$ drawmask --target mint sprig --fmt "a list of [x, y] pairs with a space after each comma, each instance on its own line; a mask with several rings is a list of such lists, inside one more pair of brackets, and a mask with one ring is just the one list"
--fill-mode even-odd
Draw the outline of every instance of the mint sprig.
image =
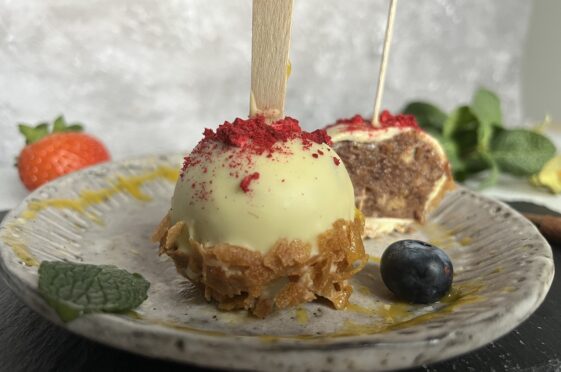
[[57, 262], [43, 261], [39, 268], [39, 290], [41, 295], [57, 313], [63, 321], [68, 322], [84, 314], [98, 312], [121, 313], [137, 307], [146, 300], [150, 283], [143, 278], [140, 274], [127, 272], [114, 266], [82, 264], [56, 261]]
[[403, 113], [414, 115], [422, 128], [435, 137], [442, 145], [450, 161], [455, 179], [461, 181], [483, 171], [489, 171], [488, 178], [482, 181], [480, 187], [486, 187], [495, 184], [501, 171], [517, 176], [530, 176], [538, 172], [555, 154], [556, 150], [554, 145], [549, 139], [538, 132], [524, 129], [504, 129], [500, 99], [496, 94], [484, 88], [475, 91], [471, 104], [458, 106], [449, 115], [434, 105], [426, 102], [412, 102], [404, 106]]

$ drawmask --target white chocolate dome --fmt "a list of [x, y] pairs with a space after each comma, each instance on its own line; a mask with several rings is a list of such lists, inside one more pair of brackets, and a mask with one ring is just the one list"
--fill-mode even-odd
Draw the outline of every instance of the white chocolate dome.
[[[354, 195], [352, 183], [343, 163], [333, 149], [327, 144], [329, 137], [323, 136], [324, 140], [310, 140], [307, 133], [301, 132], [295, 120], [287, 118], [274, 124], [269, 128], [263, 128], [264, 122], [260, 122], [255, 130], [256, 119], [236, 120], [234, 124], [226, 123], [215, 132], [207, 132], [206, 136], [186, 159], [183, 173], [176, 185], [170, 215], [172, 225], [182, 220], [187, 225], [188, 236], [179, 237], [179, 248], [187, 247], [187, 239], [191, 238], [206, 246], [226, 243], [265, 253], [280, 239], [297, 240], [311, 244], [313, 253], [317, 247], [317, 236], [331, 228], [333, 223], [338, 220], [353, 221], [355, 217]], [[264, 142], [270, 149], [263, 151], [262, 147], [255, 148], [254, 142], [263, 140], [263, 134], [270, 135]], [[247, 128], [224, 135], [226, 130], [243, 128]]]

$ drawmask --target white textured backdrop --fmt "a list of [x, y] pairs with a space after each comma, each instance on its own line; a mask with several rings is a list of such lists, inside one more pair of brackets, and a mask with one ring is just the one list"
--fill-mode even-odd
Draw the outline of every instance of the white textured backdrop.
[[[23, 143], [14, 126], [19, 121], [33, 122], [53, 118], [62, 112], [69, 120], [84, 121], [90, 131], [104, 140], [116, 159], [135, 154], [186, 150], [195, 143], [204, 127], [247, 114], [250, 65], [251, 2], [247, 0], [95, 0], [2, 0], [0, 7], [0, 167], [9, 167]], [[531, 4], [526, 0], [491, 1], [485, 0], [402, 0], [399, 4], [384, 106], [397, 110], [405, 101], [418, 97], [429, 98], [447, 108], [468, 99], [480, 83], [497, 90], [503, 98], [509, 121], [520, 120], [520, 60]], [[319, 127], [338, 117], [371, 112], [388, 0], [295, 0], [291, 55], [293, 73], [289, 81], [287, 113], [300, 119], [307, 128]]]

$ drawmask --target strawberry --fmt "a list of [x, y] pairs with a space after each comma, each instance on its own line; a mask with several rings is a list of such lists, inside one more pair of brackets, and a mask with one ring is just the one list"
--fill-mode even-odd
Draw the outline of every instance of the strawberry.
[[20, 178], [27, 189], [32, 190], [49, 181], [60, 176], [94, 164], [110, 160], [110, 156], [104, 145], [97, 139], [87, 134], [81, 133], [83, 126], [76, 124], [68, 125], [61, 115], [54, 121], [52, 133], [49, 129], [49, 125], [45, 122], [33, 127], [23, 124], [19, 124], [19, 129], [26, 139], [26, 145], [21, 152], [17, 160], [17, 165]]

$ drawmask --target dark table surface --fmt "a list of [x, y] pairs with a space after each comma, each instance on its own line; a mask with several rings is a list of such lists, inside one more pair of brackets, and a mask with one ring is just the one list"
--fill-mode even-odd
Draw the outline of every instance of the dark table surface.
[[[0, 279], [0, 371], [157, 371], [202, 370], [196, 367], [147, 358], [108, 347], [72, 334], [65, 330], [48, 322], [23, 304]], [[557, 275], [550, 290], [542, 306], [525, 322], [507, 335], [471, 353], [443, 362], [410, 370], [411, 372], [428, 371], [561, 371], [561, 278]], [[546, 213], [547, 209], [526, 203], [511, 203], [515, 208], [523, 212]], [[561, 273], [561, 245], [553, 247], [556, 272]], [[0, 221], [6, 213], [0, 212]]]

